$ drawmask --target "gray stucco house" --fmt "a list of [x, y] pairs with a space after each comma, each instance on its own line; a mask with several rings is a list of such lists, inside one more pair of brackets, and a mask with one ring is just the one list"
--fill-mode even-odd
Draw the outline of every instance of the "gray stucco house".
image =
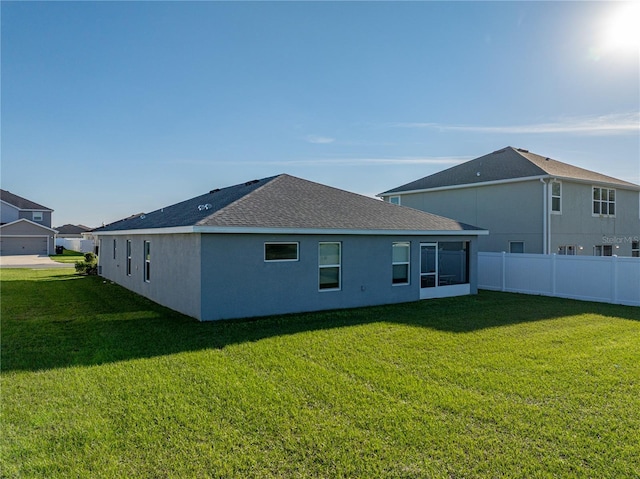
[[99, 274], [154, 301], [201, 320], [213, 320], [406, 302], [429, 298], [477, 293], [477, 238], [488, 231], [440, 216], [388, 203], [287, 175], [279, 175], [221, 189], [145, 214], [137, 215], [93, 230], [99, 242]]
[[492, 233], [479, 239], [479, 251], [547, 254], [640, 256], [640, 186], [635, 184], [574, 166], [518, 148], [507, 147], [475, 159], [387, 191], [378, 195], [386, 201], [442, 215], [486, 228]]
[[44, 206], [5, 190], [0, 190], [0, 255], [43, 255], [54, 254], [54, 240], [56, 232], [51, 226], [53, 210]]

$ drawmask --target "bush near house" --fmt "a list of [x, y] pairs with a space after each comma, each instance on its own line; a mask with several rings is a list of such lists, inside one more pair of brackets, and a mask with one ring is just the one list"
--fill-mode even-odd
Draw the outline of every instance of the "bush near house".
[[215, 478], [304, 478], [605, 477], [640, 477], [640, 308], [484, 291], [480, 295], [361, 309], [200, 324], [97, 277], [81, 276], [59, 270], [0, 270], [2, 285], [0, 354], [2, 398], [0, 450], [3, 477], [94, 478], [210, 477]]
[[89, 252], [84, 254], [84, 261], [75, 261], [75, 268], [76, 272], [80, 274], [93, 275], [97, 275], [98, 266], [97, 261], [97, 256], [93, 253]]

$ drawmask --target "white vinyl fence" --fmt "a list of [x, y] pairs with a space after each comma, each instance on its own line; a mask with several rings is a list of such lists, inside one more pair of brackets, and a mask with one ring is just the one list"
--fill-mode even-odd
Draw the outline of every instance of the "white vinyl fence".
[[94, 240], [88, 240], [76, 238], [56, 238], [55, 243], [56, 246], [62, 246], [66, 249], [79, 252], [85, 253], [94, 251]]
[[575, 256], [532, 254], [515, 254], [480, 252], [478, 256], [478, 287], [482, 289], [561, 297], [574, 299], [640, 306], [640, 258], [621, 257]]

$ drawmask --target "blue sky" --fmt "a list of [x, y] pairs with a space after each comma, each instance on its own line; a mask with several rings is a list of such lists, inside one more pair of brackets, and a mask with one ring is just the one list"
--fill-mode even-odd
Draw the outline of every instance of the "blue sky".
[[609, 32], [613, 16], [629, 4], [614, 2], [125, 2], [1, 2], [2, 49], [2, 144], [1, 183], [3, 188], [54, 209], [54, 227], [66, 223], [98, 226], [138, 212], [149, 211], [222, 187], [253, 179], [286, 173], [370, 196], [509, 145], [633, 182], [640, 183], [640, 62], [637, 41], [613, 43]]

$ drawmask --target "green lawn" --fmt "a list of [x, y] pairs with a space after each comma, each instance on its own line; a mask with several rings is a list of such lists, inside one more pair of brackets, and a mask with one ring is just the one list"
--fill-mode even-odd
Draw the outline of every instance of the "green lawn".
[[0, 477], [7, 478], [388, 478], [640, 478], [640, 308], [482, 291], [476, 296], [363, 309], [202, 324], [163, 308], [98, 277], [83, 277], [61, 270], [4, 270], [1, 274], [1, 388]]
[[61, 263], [75, 263], [76, 261], [80, 261], [84, 259], [84, 253], [74, 251], [70, 250], [64, 249], [62, 254], [58, 255], [50, 255], [50, 258], [55, 261]]

